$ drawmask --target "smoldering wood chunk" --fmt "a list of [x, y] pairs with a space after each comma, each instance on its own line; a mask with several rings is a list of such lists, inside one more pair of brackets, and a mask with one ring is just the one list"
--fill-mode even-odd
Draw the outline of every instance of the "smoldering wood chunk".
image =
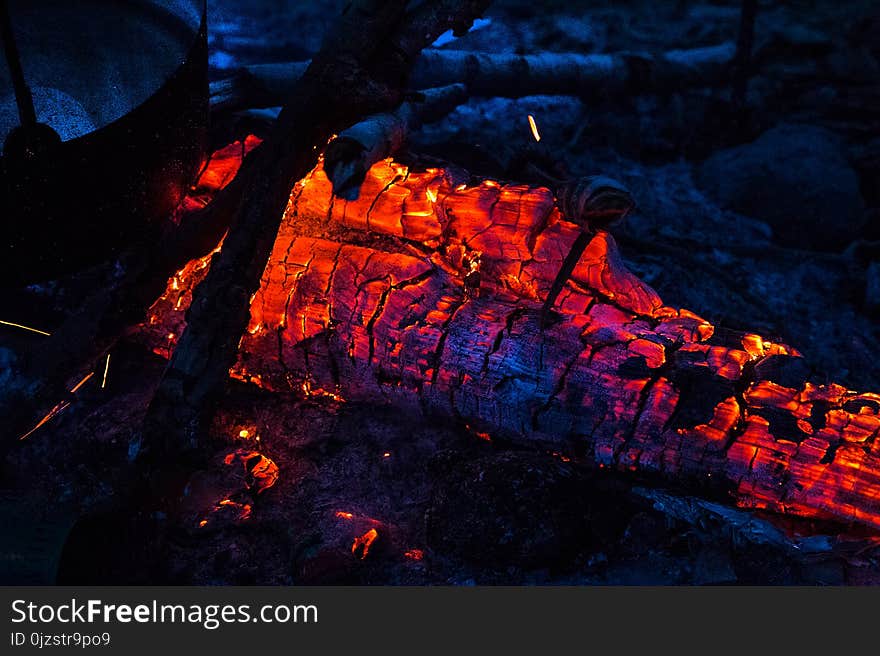
[[588, 506], [584, 493], [589, 479], [579, 470], [550, 456], [524, 453], [507, 453], [459, 463], [444, 477], [438, 477], [426, 519], [428, 546], [436, 552], [491, 567], [530, 566], [549, 563], [564, 566], [580, 551], [588, 546]]

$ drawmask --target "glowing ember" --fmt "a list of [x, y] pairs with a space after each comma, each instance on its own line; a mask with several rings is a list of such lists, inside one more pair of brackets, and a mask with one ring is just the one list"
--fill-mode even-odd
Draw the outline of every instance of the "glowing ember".
[[273, 486], [278, 481], [279, 473], [277, 465], [269, 458], [259, 452], [245, 449], [237, 449], [236, 451], [225, 456], [224, 463], [230, 465], [237, 461], [241, 463], [244, 469], [246, 486], [260, 494]]
[[254, 454], [245, 461], [245, 466], [249, 473], [249, 487], [256, 489], [257, 493], [261, 493], [274, 485], [277, 481], [279, 475], [277, 465], [270, 459], [260, 454]]
[[239, 502], [229, 498], [224, 498], [214, 504], [209, 516], [202, 519], [198, 522], [198, 527], [203, 528], [218, 521], [222, 523], [231, 521], [235, 522], [246, 521], [252, 516], [252, 504]]
[[228, 508], [236, 512], [236, 519], [241, 520], [246, 520], [250, 518], [252, 511], [252, 507], [250, 504], [237, 502], [230, 499], [223, 499], [217, 504], [216, 509]]
[[243, 429], [239, 431], [239, 437], [243, 439], [246, 439], [250, 437], [250, 433], [248, 429]]
[[236, 175], [245, 156], [260, 144], [261, 140], [254, 135], [250, 135], [243, 141], [237, 141], [219, 150], [213, 154], [203, 168], [196, 183], [192, 187], [175, 213], [173, 220], [178, 223], [182, 214], [202, 208], [212, 199], [216, 192], [226, 186]]
[[[152, 345], [154, 353], [163, 357], [170, 357], [177, 334], [181, 334], [185, 326], [185, 312], [191, 301], [192, 290], [205, 276], [213, 255], [220, 251], [223, 242], [222, 238], [213, 251], [188, 263], [170, 278], [164, 294], [160, 296], [149, 310], [148, 321], [141, 325], [140, 330]], [[175, 213], [174, 221], [178, 222], [184, 214], [201, 209], [224, 187], [235, 177], [245, 156], [261, 143], [260, 138], [250, 135], [246, 139], [234, 143], [214, 153], [200, 174], [198, 180]], [[165, 343], [159, 337], [163, 329], [166, 333]]]
[[384, 452], [383, 454], [383, 458], [389, 458], [391, 457], [391, 453], [389, 452]]
[[301, 388], [305, 396], [311, 398], [324, 398], [339, 402], [344, 402], [345, 400], [338, 392], [331, 392], [319, 387], [314, 387], [308, 379], [302, 383]]
[[488, 442], [492, 441], [490, 433], [477, 431], [470, 426], [466, 424], [465, 427], [470, 433], [479, 439]]
[[378, 537], [378, 533], [375, 528], [371, 528], [361, 536], [355, 537], [351, 549], [352, 554], [359, 557], [362, 560], [366, 558], [369, 552], [371, 546]]
[[335, 514], [336, 517], [348, 520], [350, 520], [353, 518], [353, 514], [349, 512], [339, 511], [338, 510]]
[[416, 561], [420, 561], [424, 559], [424, 554], [423, 550], [419, 549], [411, 549], [404, 552], [404, 556], [408, 559]]

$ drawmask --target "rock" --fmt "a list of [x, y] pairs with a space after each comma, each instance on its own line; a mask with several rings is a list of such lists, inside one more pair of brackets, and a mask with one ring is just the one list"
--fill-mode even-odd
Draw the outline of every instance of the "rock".
[[667, 525], [668, 521], [658, 512], [646, 512], [642, 511], [635, 514], [632, 518], [624, 533], [622, 540], [623, 546], [630, 552], [636, 554], [667, 545], [671, 542], [670, 532]]
[[766, 132], [753, 142], [717, 152], [699, 166], [696, 179], [704, 192], [721, 205], [742, 214], [766, 221], [773, 228], [775, 237], [784, 245], [821, 250], [835, 250], [843, 247], [857, 237], [864, 224], [863, 200], [860, 194], [858, 177], [847, 160], [843, 146], [835, 134], [825, 129], [803, 125], [783, 124]]
[[706, 546], [698, 553], [694, 564], [693, 585], [711, 585], [732, 584], [737, 582], [737, 577], [732, 564], [729, 550], [715, 546]]
[[843, 586], [846, 582], [846, 573], [844, 564], [839, 558], [822, 558], [812, 562], [804, 563], [800, 569], [804, 584], [808, 585], [831, 586]]

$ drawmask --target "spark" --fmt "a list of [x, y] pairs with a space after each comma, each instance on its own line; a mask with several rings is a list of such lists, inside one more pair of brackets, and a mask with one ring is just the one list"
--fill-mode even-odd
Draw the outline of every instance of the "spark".
[[105, 365], [102, 378], [101, 389], [105, 389], [106, 387], [107, 377], [109, 369], [110, 356], [109, 352], [106, 358]]
[[[52, 408], [30, 431], [19, 437], [19, 441], [24, 440], [49, 421], [62, 412], [71, 404], [67, 401], [61, 401]], [[90, 372], [85, 376], [69, 390], [72, 394], [77, 392], [84, 384], [94, 376], [94, 372]]]
[[389, 458], [391, 457], [391, 453], [389, 452], [384, 452], [383, 454], [383, 458]]
[[46, 336], [50, 336], [51, 333], [35, 328], [20, 324], [3, 320], [0, 320], [0, 324], [18, 328], [27, 331], [32, 332]]
[[69, 402], [64, 401], [58, 404], [48, 413], [29, 431], [20, 437], [18, 441], [23, 441], [45, 424], [60, 413], [69, 406]]
[[531, 130], [533, 136], [536, 142], [540, 142], [541, 138], [533, 115], [529, 114], [528, 117], [529, 126]]
[[75, 393], [88, 381], [94, 376], [94, 372], [90, 372], [85, 376], [72, 388], [70, 390], [71, 393]]

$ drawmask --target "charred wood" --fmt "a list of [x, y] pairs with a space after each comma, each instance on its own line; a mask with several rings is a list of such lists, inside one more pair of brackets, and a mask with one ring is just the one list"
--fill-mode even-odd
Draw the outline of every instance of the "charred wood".
[[221, 251], [213, 260], [209, 273], [196, 290], [187, 317], [187, 324], [146, 416], [142, 440], [142, 459], [155, 463], [167, 454], [183, 454], [198, 457], [205, 425], [236, 358], [238, 343], [249, 321], [249, 306], [274, 245], [291, 186], [314, 166], [320, 148], [334, 132], [368, 114], [390, 109], [398, 104], [412, 56], [447, 29], [468, 24], [486, 8], [488, 0], [439, 0], [406, 12], [406, 2], [380, 2], [365, 0], [350, 5], [304, 74], [294, 85], [291, 102], [283, 109], [272, 132], [242, 172], [242, 192]]
[[[551, 94], [585, 96], [620, 93], [635, 94], [700, 85], [724, 84], [736, 49], [732, 43], [724, 43], [717, 46], [669, 51], [661, 54], [639, 53], [603, 53], [599, 54], [547, 53], [536, 55], [496, 54], [427, 48], [416, 61], [410, 79], [410, 87], [416, 89], [463, 83], [471, 96], [520, 97], [530, 95]], [[211, 104], [215, 111], [280, 105], [290, 95], [294, 82], [305, 71], [307, 61], [246, 66], [234, 76], [211, 84]]]
[[346, 129], [330, 142], [324, 152], [325, 169], [334, 186], [334, 193], [349, 200], [356, 200], [360, 186], [373, 164], [394, 154], [404, 145], [410, 132], [419, 128], [422, 124], [437, 121], [468, 100], [466, 88], [461, 84], [453, 84], [420, 92], [418, 98], [405, 102], [394, 111], [373, 115]]
[[0, 433], [0, 452], [4, 453], [54, 407], [69, 400], [71, 386], [95, 369], [128, 328], [143, 321], [148, 309], [172, 278], [193, 259], [203, 257], [215, 248], [227, 229], [232, 207], [242, 191], [237, 175], [245, 156], [259, 144], [258, 138], [250, 137], [213, 153], [203, 168], [197, 181], [176, 212], [163, 226], [162, 248], [133, 249], [122, 256], [119, 263], [124, 273], [83, 300], [79, 309], [68, 317], [51, 335], [20, 354], [9, 384], [0, 389], [0, 412], [6, 419]]
[[[331, 184], [319, 166], [294, 187], [283, 224], [250, 311], [250, 322], [231, 375], [270, 389], [300, 388], [307, 393], [392, 405], [400, 411], [447, 417], [493, 437], [546, 448], [603, 467], [660, 477], [692, 489], [733, 497], [741, 506], [880, 527], [880, 395], [856, 392], [815, 379], [797, 350], [758, 336], [719, 330], [690, 311], [665, 306], [657, 294], [625, 269], [612, 235], [597, 230], [557, 302], [558, 321], [541, 328], [540, 308], [580, 229], [561, 215], [549, 189], [489, 182], [474, 185], [445, 168], [416, 172], [387, 160], [371, 168], [357, 201], [334, 199]], [[155, 306], [156, 331], [183, 320], [166, 305]], [[480, 274], [477, 288], [467, 282], [476, 270]]]

